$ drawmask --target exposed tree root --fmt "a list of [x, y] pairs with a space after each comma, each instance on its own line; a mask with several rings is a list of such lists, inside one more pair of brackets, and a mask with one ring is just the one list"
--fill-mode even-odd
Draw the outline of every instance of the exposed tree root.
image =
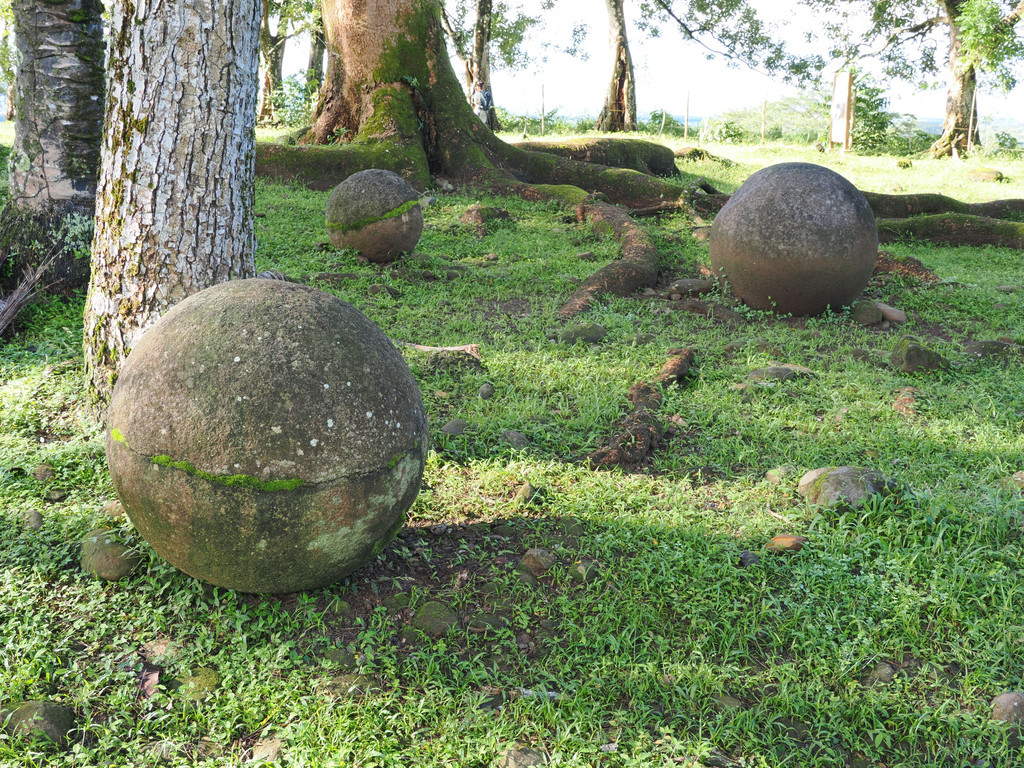
[[1000, 219], [1024, 212], [1024, 200], [1020, 199], [999, 200], [980, 203], [967, 203], [939, 194], [897, 195], [863, 192], [875, 216], [880, 219], [901, 218], [930, 214], [954, 213], [988, 217]]
[[990, 245], [1017, 249], [1024, 248], [1024, 223], [1008, 221], [992, 218], [960, 214], [940, 214], [919, 216], [905, 219], [881, 219], [877, 221], [880, 243], [888, 243], [908, 237], [943, 245], [965, 245], [969, 246]]
[[621, 257], [594, 273], [582, 283], [561, 308], [559, 314], [563, 317], [572, 317], [588, 309], [600, 294], [610, 294], [621, 297], [631, 295], [641, 288], [652, 286], [657, 282], [659, 271], [659, 254], [649, 233], [621, 209], [601, 201], [593, 201], [579, 206], [577, 213], [579, 219], [592, 221], [596, 230], [610, 233], [620, 244]]
[[627, 168], [651, 175], [665, 177], [674, 177], [679, 175], [673, 151], [664, 145], [637, 139], [622, 139], [592, 138], [561, 141], [541, 141], [522, 142], [512, 145], [527, 151], [544, 152], [579, 161], [619, 168]]
[[660, 421], [654, 412], [661, 407], [662, 395], [655, 388], [643, 382], [638, 382], [629, 389], [629, 400], [634, 407], [620, 425], [620, 430], [611, 440], [607, 446], [597, 449], [588, 456], [588, 463], [595, 468], [605, 468], [616, 466], [635, 468], [642, 464], [657, 448], [664, 433]]

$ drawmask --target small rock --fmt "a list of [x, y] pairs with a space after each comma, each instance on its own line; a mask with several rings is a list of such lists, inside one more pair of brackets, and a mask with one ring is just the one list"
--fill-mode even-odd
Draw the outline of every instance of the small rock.
[[187, 700], [197, 702], [208, 698], [221, 683], [221, 676], [214, 669], [202, 667], [193, 669], [191, 674], [175, 678], [168, 687], [174, 690]]
[[410, 622], [413, 627], [432, 637], [438, 638], [444, 636], [451, 629], [459, 624], [459, 617], [450, 607], [438, 601], [429, 601], [417, 609]]
[[1007, 490], [1024, 490], [1024, 471], [1019, 471], [1008, 477], [1000, 479], [998, 483], [1001, 487]]
[[254, 744], [251, 750], [249, 760], [253, 762], [272, 762], [279, 761], [282, 755], [284, 741], [278, 738], [269, 737], [261, 739]]
[[204, 760], [211, 760], [222, 756], [225, 751], [223, 745], [210, 739], [201, 739], [195, 744], [194, 751], [196, 756]]
[[760, 558], [755, 554], [744, 549], [740, 554], [738, 562], [738, 567], [745, 568], [760, 564]]
[[23, 527], [27, 530], [31, 530], [36, 531], [41, 530], [44, 524], [44, 519], [41, 513], [37, 510], [33, 509], [22, 511], [21, 515]]
[[478, 395], [481, 400], [489, 400], [495, 395], [495, 388], [493, 384], [489, 383], [483, 383], [478, 390]]
[[783, 364], [773, 363], [766, 367], [757, 369], [750, 372], [747, 377], [749, 381], [757, 382], [762, 381], [791, 381], [802, 377], [813, 378], [816, 376], [813, 371], [805, 367], [794, 364]]
[[381, 284], [371, 284], [368, 289], [368, 293], [371, 295], [377, 295], [384, 294], [394, 298], [400, 297], [400, 292], [395, 288]]
[[674, 355], [663, 365], [659, 373], [655, 378], [655, 384], [675, 384], [680, 382], [688, 375], [695, 360], [694, 352], [687, 347], [676, 351]]
[[786, 465], [772, 468], [766, 472], [764, 477], [766, 482], [776, 487], [780, 486], [788, 479], [796, 475], [798, 469], [792, 465]]
[[905, 312], [882, 302], [875, 302], [875, 304], [880, 311], [884, 320], [891, 323], [896, 323], [903, 324], [907, 322], [908, 318]]
[[481, 613], [470, 618], [467, 622], [467, 629], [472, 632], [477, 633], [484, 633], [501, 629], [507, 627], [509, 623], [509, 620], [499, 614], [489, 613]]
[[67, 491], [63, 489], [51, 488], [53, 489], [48, 490], [44, 496], [45, 500], [51, 502], [59, 502], [66, 499], [68, 495]]
[[375, 687], [373, 679], [365, 675], [356, 673], [350, 673], [334, 677], [321, 683], [320, 690], [329, 697], [339, 699], [347, 698], [354, 699], [364, 698]]
[[996, 285], [996, 290], [1000, 292], [1009, 294], [1014, 293], [1020, 290], [1019, 286], [1007, 284], [1002, 284], [997, 286]]
[[142, 644], [142, 651], [145, 658], [149, 661], [155, 664], [163, 662], [172, 661], [178, 657], [178, 648], [172, 641], [166, 638], [157, 638]]
[[592, 262], [596, 260], [596, 257], [594, 253], [590, 251], [586, 251], [577, 255], [578, 259], [585, 262]]
[[440, 431], [444, 434], [454, 437], [463, 434], [468, 426], [468, 422], [463, 419], [456, 418], [449, 421], [443, 425]]
[[518, 504], [527, 504], [533, 499], [537, 492], [535, 487], [529, 481], [525, 482], [517, 488], [514, 499]]
[[354, 670], [357, 666], [358, 656], [351, 648], [347, 647], [341, 648], [332, 648], [325, 653], [325, 658], [342, 669], [347, 670]]
[[513, 448], [519, 450], [525, 449], [530, 445], [530, 441], [523, 433], [513, 430], [508, 430], [502, 433], [500, 437], [501, 441], [509, 445]]
[[[411, 595], [407, 592], [397, 592], [382, 601], [382, 605], [390, 611], [398, 611], [411, 605]], [[443, 527], [438, 533], [443, 533]]]
[[183, 754], [183, 751], [177, 743], [169, 740], [147, 741], [140, 749], [141, 754], [159, 761], [170, 761], [179, 755]]
[[589, 344], [594, 344], [603, 340], [607, 335], [607, 331], [602, 325], [595, 323], [589, 324], [580, 324], [567, 326], [558, 332], [557, 338], [560, 343], [568, 345], [573, 345], [577, 343], [582, 342]]
[[66, 748], [70, 742], [68, 735], [76, 726], [76, 717], [74, 711], [63, 705], [41, 700], [22, 702], [11, 709], [0, 710], [0, 726], [4, 726], [6, 733], [15, 738], [40, 738], [55, 744], [61, 748]]
[[718, 694], [711, 697], [712, 703], [712, 707], [717, 711], [722, 713], [744, 709], [742, 701], [728, 694]]
[[624, 345], [636, 347], [645, 346], [653, 342], [656, 338], [655, 334], [646, 333], [639, 333], [628, 337], [623, 340]]
[[987, 167], [980, 167], [969, 170], [967, 174], [968, 179], [972, 181], [983, 182], [998, 182], [1003, 180], [1004, 176], [1002, 172], [996, 169]]
[[529, 768], [532, 766], [547, 765], [548, 760], [545, 754], [539, 751], [529, 748], [513, 748], [505, 751], [498, 760], [496, 764], [496, 768]]
[[788, 551], [799, 552], [807, 540], [807, 537], [787, 534], [774, 536], [767, 544], [766, 549], [779, 552]]
[[103, 513], [111, 518], [120, 519], [125, 516], [125, 511], [123, 506], [119, 500], [115, 499], [108, 501], [103, 505], [102, 510]]
[[41, 463], [32, 470], [31, 475], [37, 482], [47, 482], [55, 477], [55, 470], [50, 464]]
[[541, 582], [532, 574], [526, 571], [518, 570], [515, 573], [519, 580], [528, 585], [533, 587], [537, 587], [541, 585]]
[[539, 548], [531, 548], [526, 553], [519, 563], [518, 568], [527, 572], [536, 577], [542, 576], [558, 561], [554, 554], [545, 549]]
[[1018, 692], [1005, 692], [995, 697], [991, 702], [992, 710], [992, 719], [1000, 721], [1015, 723], [1024, 723], [1024, 693]]
[[918, 415], [916, 407], [917, 397], [920, 393], [920, 390], [914, 387], [906, 387], [896, 390], [897, 396], [892, 406], [893, 410], [909, 418], [916, 418]]
[[571, 579], [578, 583], [589, 583], [598, 579], [600, 575], [599, 565], [596, 561], [589, 559], [580, 559], [572, 564], [568, 569], [568, 573]]
[[966, 355], [983, 359], [1005, 359], [1011, 356], [1015, 350], [1014, 345], [1009, 343], [997, 340], [975, 340], [964, 343], [963, 350]]
[[104, 529], [93, 529], [81, 543], [80, 560], [83, 571], [97, 578], [107, 581], [117, 581], [127, 576], [141, 564], [143, 558], [136, 550], [117, 540], [111, 532]]
[[902, 372], [912, 373], [924, 371], [939, 370], [945, 370], [950, 367], [948, 361], [937, 353], [911, 340], [901, 339], [895, 346], [891, 356], [891, 364]]
[[888, 663], [883, 661], [877, 664], [862, 680], [862, 686], [869, 687], [888, 684], [894, 679], [897, 669]]
[[850, 310], [850, 316], [852, 321], [863, 326], [870, 326], [878, 324], [882, 322], [884, 318], [883, 314], [881, 310], [874, 301], [866, 300], [862, 300], [854, 304]]
[[680, 279], [671, 283], [668, 289], [669, 297], [674, 300], [678, 298], [698, 296], [712, 292], [716, 288], [715, 283], [710, 280], [702, 279]]
[[868, 468], [847, 466], [819, 468], [806, 473], [801, 479], [798, 485], [798, 493], [810, 503], [826, 506], [841, 504], [859, 508], [869, 496], [876, 495], [888, 495], [896, 490], [898, 484], [880, 473]]

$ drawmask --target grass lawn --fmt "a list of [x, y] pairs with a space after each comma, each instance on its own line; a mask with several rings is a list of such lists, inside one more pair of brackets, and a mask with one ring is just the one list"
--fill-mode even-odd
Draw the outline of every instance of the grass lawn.
[[[258, 267], [304, 277], [358, 307], [394, 339], [432, 346], [481, 344], [482, 369], [437, 367], [430, 353], [402, 348], [426, 402], [433, 443], [420, 493], [405, 527], [382, 555], [345, 582], [306, 594], [262, 598], [205, 586], [163, 562], [113, 509], [101, 432], [82, 416], [81, 299], [43, 301], [28, 311], [18, 332], [0, 345], [0, 706], [44, 698], [73, 708], [78, 726], [67, 750], [0, 735], [0, 766], [243, 765], [265, 754], [285, 766], [519, 766], [542, 754], [557, 766], [689, 766], [1014, 766], [1024, 759], [1004, 724], [991, 720], [993, 696], [1024, 689], [1024, 499], [1011, 476], [1024, 470], [1024, 260], [1019, 250], [937, 247], [912, 241], [884, 247], [895, 260], [918, 259], [938, 280], [884, 273], [873, 278], [867, 295], [907, 311], [906, 325], [860, 327], [842, 312], [804, 320], [737, 309], [734, 320], [675, 311], [662, 295], [673, 279], [696, 276], [709, 257], [681, 217], [647, 221], [663, 255], [663, 282], [652, 295], [605, 300], [578, 320], [604, 326], [601, 344], [560, 345], [558, 309], [579, 281], [617, 255], [617, 246], [552, 204], [479, 196], [466, 189], [437, 196], [416, 254], [391, 267], [367, 265], [325, 246], [324, 193], [258, 181]], [[685, 180], [701, 177], [728, 191], [765, 164], [793, 159], [826, 163], [867, 191], [939, 192], [967, 201], [1024, 197], [1024, 160], [953, 163], [914, 158], [912, 168], [898, 169], [895, 158], [828, 155], [786, 147], [716, 146], [717, 160], [681, 165]], [[666, 436], [646, 462], [631, 471], [590, 469], [585, 457], [610, 440], [629, 411], [628, 388], [652, 380], [676, 347], [694, 349], [697, 364], [684, 383], [667, 387], [658, 415]], [[899, 492], [852, 509], [811, 506], [795, 490], [805, 471], [835, 465], [867, 466], [897, 481]], [[80, 541], [96, 527], [108, 527], [141, 554], [142, 566], [119, 583], [97, 581], [80, 571]], [[894, 344], [908, 334], [948, 359], [948, 371], [903, 374], [888, 362]], [[475, 202], [510, 212], [482, 238], [458, 219]], [[813, 374], [788, 381], [753, 382], [748, 374], [774, 361], [807, 367]], [[433, 636], [416, 628], [431, 602], [447, 606], [456, 621]], [[1008, 360], [966, 355], [965, 342], [996, 339], [1015, 344]], [[535, 579], [516, 568], [529, 548], [545, 548], [556, 563]], [[968, 167], [997, 166], [1010, 180], [999, 184], [966, 181]], [[800, 551], [772, 552], [765, 545], [780, 533], [807, 537]], [[529, 445], [515, 450], [502, 435], [520, 431]], [[456, 417], [468, 425], [452, 437], [440, 429]]]

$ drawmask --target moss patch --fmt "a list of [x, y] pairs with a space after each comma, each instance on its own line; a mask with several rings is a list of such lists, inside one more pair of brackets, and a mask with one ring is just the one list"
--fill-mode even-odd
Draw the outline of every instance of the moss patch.
[[229, 487], [241, 487], [270, 492], [297, 490], [306, 484], [301, 478], [275, 480], [271, 481], [261, 481], [254, 476], [242, 474], [232, 475], [216, 475], [199, 469], [187, 461], [177, 461], [166, 455], [158, 455], [150, 457], [150, 461], [158, 465], [179, 470], [202, 479]]
[[367, 218], [350, 224], [341, 224], [333, 222], [328, 219], [326, 225], [328, 229], [341, 232], [346, 232], [360, 229], [378, 221], [394, 218], [398, 217], [412, 209], [420, 205], [419, 200], [410, 200], [387, 212], [379, 216]]

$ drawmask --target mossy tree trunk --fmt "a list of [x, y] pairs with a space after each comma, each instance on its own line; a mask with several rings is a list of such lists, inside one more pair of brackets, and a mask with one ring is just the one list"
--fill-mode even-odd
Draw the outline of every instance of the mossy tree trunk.
[[258, 0], [198, 0], [185, 4], [154, 0], [138, 6], [127, 0], [113, 5], [106, 122], [97, 199], [91, 282], [86, 307], [84, 346], [88, 394], [95, 415], [101, 419], [121, 363], [142, 333], [176, 302], [215, 283], [254, 275], [254, 128], [261, 12]]
[[9, 161], [9, 185], [11, 200], [3, 214], [0, 262], [10, 258], [5, 267], [4, 293], [20, 279], [23, 268], [34, 267], [56, 255], [49, 278], [58, 289], [69, 290], [83, 286], [88, 278], [88, 255], [103, 119], [104, 72], [103, 67], [102, 6], [98, 0], [14, 0], [13, 11], [19, 64], [15, 84], [15, 138]]
[[965, 155], [969, 147], [980, 147], [980, 141], [976, 101], [977, 75], [974, 64], [963, 57], [963, 44], [958, 22], [965, 0], [945, 0], [942, 4], [947, 12], [949, 35], [948, 78], [946, 109], [942, 132], [939, 139], [934, 142], [930, 150], [933, 157], [951, 156], [954, 151]]
[[311, 41], [306, 76], [306, 84], [310, 93], [320, 88], [324, 80], [324, 61], [326, 50], [326, 40], [321, 7], [318, 6], [314, 11], [315, 20], [310, 30]]
[[627, 29], [623, 5], [625, 0], [606, 0], [609, 19], [610, 44], [613, 55], [613, 69], [604, 105], [597, 122], [597, 130], [607, 132], [636, 131], [637, 124], [634, 70], [627, 37]]

